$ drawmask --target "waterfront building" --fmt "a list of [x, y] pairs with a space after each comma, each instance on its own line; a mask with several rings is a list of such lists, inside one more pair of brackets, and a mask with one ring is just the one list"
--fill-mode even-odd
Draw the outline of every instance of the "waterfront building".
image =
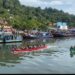
[[64, 30], [68, 30], [68, 26], [66, 22], [57, 22], [56, 25], [57, 29]]
[[4, 43], [17, 42], [21, 42], [22, 40], [22, 36], [18, 34], [19, 33], [15, 30], [17, 29], [15, 29], [11, 26], [4, 20], [0, 20], [0, 43]]

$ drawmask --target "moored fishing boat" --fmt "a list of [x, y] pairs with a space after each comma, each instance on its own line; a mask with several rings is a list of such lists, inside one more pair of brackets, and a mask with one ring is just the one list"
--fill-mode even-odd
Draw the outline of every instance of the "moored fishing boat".
[[34, 39], [47, 38], [52, 38], [53, 36], [51, 33], [47, 32], [40, 32], [35, 34], [31, 34], [23, 35], [24, 40], [25, 39]]
[[52, 38], [54, 36], [49, 32], [41, 32], [37, 34], [37, 38]]
[[23, 38], [26, 39], [36, 39], [38, 37], [35, 35], [30, 34], [28, 35], [24, 35]]
[[68, 30], [66, 31], [52, 31], [53, 38], [54, 37], [70, 37], [75, 36], [75, 33], [71, 32], [73, 31]]
[[3, 42], [6, 43], [19, 42], [23, 41], [22, 40], [22, 36], [21, 35], [13, 34], [9, 32], [10, 33], [4, 33]]

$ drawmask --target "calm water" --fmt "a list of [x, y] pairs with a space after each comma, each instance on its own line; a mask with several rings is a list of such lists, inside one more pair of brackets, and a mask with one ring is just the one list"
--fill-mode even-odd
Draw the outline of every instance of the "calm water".
[[[36, 74], [34, 73], [39, 74], [37, 73], [44, 74], [49, 74], [47, 73], [51, 74], [49, 73], [53, 74], [51, 73], [56, 74], [56, 73], [59, 74], [57, 73], [62, 74], [67, 73], [71, 74], [75, 73], [75, 54], [74, 50], [73, 52], [70, 51], [70, 47], [75, 45], [75, 38], [61, 38], [59, 39], [49, 39], [45, 40], [47, 39], [41, 40], [25, 40], [21, 43], [12, 43], [4, 44], [0, 44], [0, 74]], [[26, 46], [28, 43], [29, 45], [36, 44], [42, 44], [40, 43], [44, 43], [49, 46], [49, 48], [45, 50], [40, 51], [36, 51], [25, 53], [16, 53], [12, 52], [12, 48], [15, 47], [19, 47]]]

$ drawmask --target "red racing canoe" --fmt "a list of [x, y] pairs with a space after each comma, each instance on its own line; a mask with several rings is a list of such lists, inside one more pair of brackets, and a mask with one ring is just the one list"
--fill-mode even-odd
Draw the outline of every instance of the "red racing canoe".
[[16, 49], [18, 48], [14, 49], [16, 48], [11, 49], [15, 52], [29, 52], [41, 50], [49, 48], [45, 45], [45, 46], [38, 47], [25, 49], [21, 48]]

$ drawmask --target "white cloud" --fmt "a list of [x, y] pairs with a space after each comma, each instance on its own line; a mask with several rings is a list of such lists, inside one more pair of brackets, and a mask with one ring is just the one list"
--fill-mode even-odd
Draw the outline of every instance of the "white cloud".
[[21, 3], [27, 6], [39, 7], [44, 8], [48, 6], [49, 5], [48, 2], [44, 2], [37, 0], [20, 0]]
[[75, 9], [74, 5], [71, 5], [71, 7], [67, 8], [63, 11], [68, 12], [71, 14], [75, 14]]
[[74, 9], [75, 5], [74, 2], [75, 4], [75, 0], [20, 0], [21, 3], [27, 6], [39, 7], [43, 8], [48, 7], [56, 8], [57, 9], [62, 10], [66, 12], [68, 12], [72, 14], [75, 14], [75, 7]]
[[63, 5], [63, 2], [61, 1], [52, 1], [51, 0], [50, 5]]

